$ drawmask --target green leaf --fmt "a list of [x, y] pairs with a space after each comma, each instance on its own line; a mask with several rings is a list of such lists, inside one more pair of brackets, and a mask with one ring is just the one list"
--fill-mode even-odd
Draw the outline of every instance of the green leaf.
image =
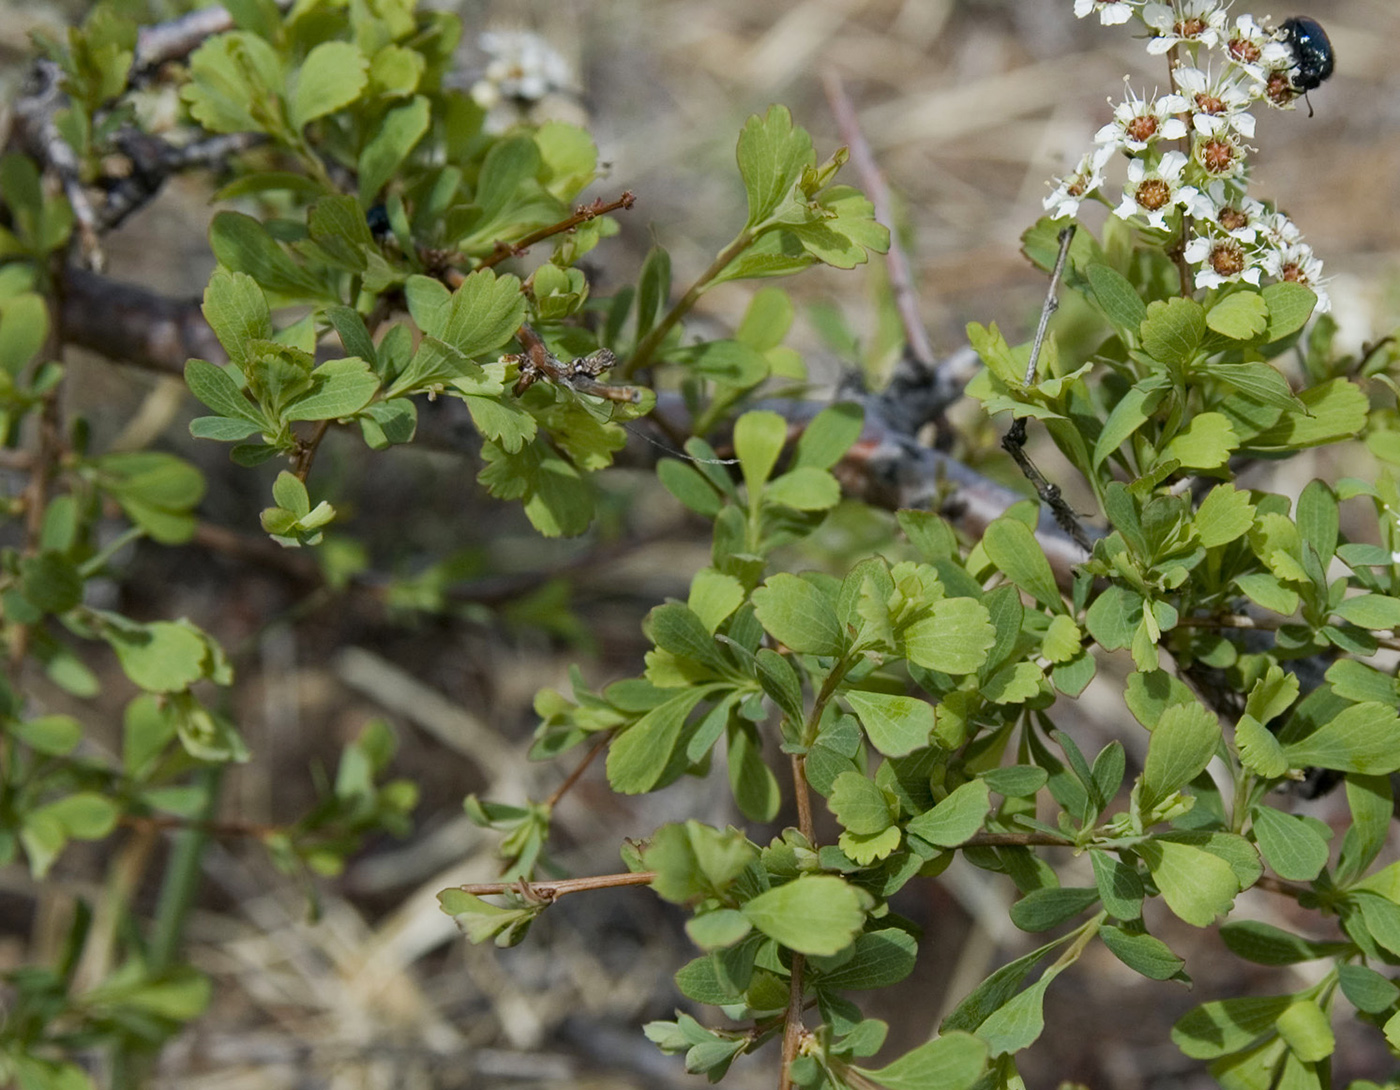
[[407, 285], [410, 310], [415, 320], [425, 332], [441, 340], [469, 359], [494, 352], [504, 346], [515, 334], [525, 317], [526, 306], [519, 279], [512, 275], [497, 276], [492, 269], [481, 269], [468, 275], [444, 305], [441, 294], [433, 292], [434, 305], [428, 308], [414, 303], [422, 297], [415, 294], [434, 282], [425, 277], [411, 277]]
[[115, 826], [120, 812], [116, 802], [96, 792], [77, 792], [36, 809], [36, 813], [45, 819], [59, 822], [70, 838], [92, 840], [105, 838]]
[[1395, 709], [1375, 702], [1368, 702], [1350, 706], [1304, 738], [1283, 746], [1290, 767], [1314, 766], [1369, 775], [1386, 774], [1400, 769], [1400, 718]]
[[1345, 951], [1350, 944], [1342, 942], [1319, 942], [1308, 940], [1261, 921], [1241, 921], [1231, 920], [1221, 926], [1220, 934], [1227, 947], [1238, 956], [1254, 963], [1274, 966], [1292, 964], [1336, 955]]
[[747, 229], [767, 221], [788, 198], [806, 168], [815, 164], [815, 154], [810, 137], [804, 130], [793, 125], [791, 114], [785, 106], [773, 105], [763, 117], [751, 115], [741, 132], [737, 147], [738, 164], [748, 198]]
[[764, 490], [764, 502], [788, 507], [801, 511], [820, 511], [835, 507], [841, 500], [841, 487], [833, 475], [824, 470], [808, 467], [798, 467], [772, 480]]
[[991, 523], [984, 534], [982, 546], [990, 560], [1014, 583], [1052, 611], [1061, 612], [1064, 608], [1054, 576], [1043, 550], [1026, 524], [1015, 517], [1005, 516]]
[[1334, 880], [1340, 886], [1347, 885], [1363, 872], [1377, 856], [1387, 840], [1393, 811], [1393, 792], [1389, 778], [1385, 776], [1363, 776], [1354, 774], [1346, 777], [1346, 796], [1352, 820], [1344, 835]]
[[690, 465], [675, 458], [663, 458], [657, 464], [657, 475], [663, 485], [672, 496], [689, 509], [706, 518], [713, 518], [723, 505], [723, 498], [700, 472]]
[[770, 475], [786, 442], [787, 434], [787, 422], [778, 414], [767, 410], [744, 413], [736, 423], [734, 429], [734, 447], [739, 460], [745, 483], [751, 497], [757, 496]]
[[216, 214], [209, 231], [210, 244], [219, 262], [229, 270], [248, 274], [262, 289], [293, 297], [326, 298], [328, 293], [318, 280], [294, 261], [259, 221], [241, 213], [226, 211]]
[[[710, 950], [722, 949], [735, 945], [751, 932], [753, 926], [736, 909], [720, 909], [693, 917], [686, 925], [687, 934], [701, 949]], [[697, 961], [713, 966], [712, 959], [704, 958]], [[685, 993], [694, 997], [690, 992]]]
[[699, 686], [683, 690], [651, 710], [616, 736], [610, 744], [606, 765], [608, 781], [614, 791], [621, 794], [640, 794], [651, 790], [660, 781], [670, 762], [686, 720], [695, 707], [713, 692], [713, 686]]
[[396, 173], [428, 129], [431, 117], [431, 108], [427, 97], [418, 95], [409, 103], [389, 111], [359, 155], [358, 164], [358, 192], [360, 203], [365, 206], [370, 205], [383, 187]]
[[1317, 296], [1312, 290], [1301, 284], [1284, 281], [1263, 287], [1262, 294], [1269, 311], [1266, 341], [1276, 342], [1302, 329], [1312, 314], [1317, 302]]
[[352, 358], [329, 360], [311, 371], [311, 386], [309, 390], [288, 402], [283, 411], [283, 419], [291, 421], [311, 421], [332, 420], [351, 416], [367, 406], [379, 389], [379, 379], [364, 359]]
[[1191, 361], [1198, 349], [1206, 329], [1206, 315], [1200, 304], [1189, 298], [1176, 297], [1166, 301], [1155, 301], [1150, 304], [1140, 330], [1140, 339], [1145, 350], [1156, 360], [1171, 367], [1181, 367]]
[[692, 579], [688, 601], [689, 608], [701, 621], [706, 630], [713, 634], [724, 620], [730, 616], [745, 600], [744, 586], [735, 578], [711, 568], [699, 570]]
[[8, 730], [20, 740], [38, 752], [54, 756], [65, 756], [75, 748], [83, 735], [83, 726], [71, 716], [55, 714], [36, 717], [32, 719], [14, 722]]
[[1023, 931], [1038, 932], [1050, 929], [1080, 914], [1099, 900], [1098, 889], [1091, 887], [1086, 888], [1066, 887], [1046, 887], [1029, 891], [1011, 906], [1010, 915], [1012, 922]]
[[1278, 1018], [1295, 1002], [1295, 996], [1251, 997], [1209, 1002], [1190, 1011], [1174, 1025], [1171, 1036], [1178, 1048], [1189, 1057], [1196, 1059], [1213, 1059], [1244, 1050], [1264, 1036], [1275, 1031]]
[[1212, 331], [1234, 340], [1251, 340], [1264, 332], [1268, 323], [1269, 308], [1260, 293], [1248, 290], [1240, 290], [1222, 298], [1206, 312], [1206, 323]]
[[226, 370], [199, 359], [189, 359], [185, 368], [185, 379], [192, 393], [202, 402], [221, 416], [245, 422], [259, 430], [273, 431], [258, 407], [250, 401]]
[[765, 692], [792, 721], [799, 722], [803, 719], [803, 701], [800, 680], [795, 670], [785, 658], [769, 648], [760, 648], [756, 654], [759, 681]]
[[978, 1038], [961, 1032], [950, 1032], [926, 1043], [881, 1069], [854, 1068], [865, 1077], [888, 1090], [969, 1090], [981, 1076], [988, 1061], [988, 1045]]
[[710, 629], [689, 607], [677, 602], [669, 602], [653, 609], [644, 620], [643, 630], [657, 647], [680, 658], [691, 660], [715, 672], [722, 672], [725, 668], [725, 661]]
[[1130, 646], [1134, 636], [1142, 621], [1143, 611], [1143, 599], [1137, 592], [1114, 583], [1098, 595], [1090, 606], [1085, 616], [1085, 625], [1092, 637], [1107, 650], [1117, 650]]
[[997, 671], [983, 683], [980, 689], [982, 696], [990, 702], [1002, 705], [1010, 705], [1023, 703], [1039, 694], [1044, 675], [1040, 667], [1035, 662], [1015, 662]]
[[1348, 1001], [1359, 1009], [1368, 1013], [1379, 1014], [1391, 1008], [1400, 997], [1400, 988], [1392, 981], [1374, 970], [1361, 965], [1339, 963], [1336, 967], [1341, 988]]
[[770, 578], [752, 594], [756, 617], [770, 635], [791, 650], [804, 654], [835, 655], [840, 653], [844, 644], [841, 628], [831, 597], [813, 583], [788, 573], [781, 573]]
[[1345, 599], [1334, 608], [1333, 612], [1347, 621], [1369, 630], [1387, 630], [1400, 626], [1400, 598], [1379, 594], [1367, 593]]
[[904, 633], [905, 655], [916, 665], [954, 675], [974, 673], [986, 661], [987, 653], [997, 639], [987, 608], [974, 598], [941, 598], [933, 604], [930, 615], [909, 626]]
[[1280, 877], [1295, 881], [1311, 881], [1317, 877], [1328, 860], [1329, 851], [1327, 841], [1314, 825], [1297, 816], [1285, 814], [1274, 808], [1260, 805], [1251, 811], [1254, 835], [1264, 859]]
[[76, 565], [64, 555], [56, 552], [46, 551], [24, 559], [19, 563], [20, 590], [26, 600], [43, 613], [64, 614], [80, 604], [83, 598], [84, 580]]
[[496, 945], [503, 948], [513, 946], [523, 940], [530, 925], [543, 907], [532, 905], [521, 908], [506, 908], [489, 903], [460, 889], [441, 890], [437, 895], [443, 912], [453, 917], [455, 922], [474, 945], [493, 939]]
[[1231, 866], [1218, 856], [1194, 845], [1154, 838], [1137, 847], [1169, 908], [1182, 920], [1197, 927], [1208, 927], [1216, 917], [1229, 911], [1241, 884]]
[[945, 1033], [951, 1030], [974, 1030], [1009, 999], [1036, 964], [1059, 944], [1051, 942], [998, 968], [969, 993], [943, 1022], [942, 1027]]
[[1084, 273], [1100, 306], [1111, 324], [1120, 331], [1136, 333], [1147, 315], [1147, 308], [1138, 292], [1128, 280], [1110, 266], [1099, 263], [1088, 265]]
[[1142, 778], [1142, 810], [1147, 811], [1191, 781], [1204, 769], [1214, 755], [1221, 739], [1221, 727], [1215, 715], [1195, 702], [1188, 705], [1174, 705], [1165, 709], [1158, 724], [1152, 732]]
[[13, 377], [18, 377], [31, 360], [41, 351], [49, 333], [48, 307], [43, 297], [34, 293], [26, 292], [10, 298], [0, 300], [0, 370]]
[[1297, 411], [1284, 413], [1277, 423], [1250, 439], [1246, 445], [1254, 451], [1282, 452], [1331, 443], [1358, 436], [1365, 426], [1369, 409], [1369, 400], [1358, 385], [1344, 378], [1337, 379], [1301, 390], [1297, 397], [1304, 407]]
[[1105, 421], [1094, 446], [1091, 465], [1095, 471], [1108, 458], [1149, 419], [1165, 395], [1167, 388], [1166, 382], [1157, 376], [1151, 376], [1139, 382], [1118, 399]]
[[189, 625], [170, 622], [156, 622], [131, 628], [108, 627], [103, 634], [116, 653], [125, 673], [134, 684], [150, 692], [174, 693], [183, 691], [205, 675], [208, 648], [201, 634]]
[[191, 420], [189, 430], [192, 438], [205, 439], [223, 442], [237, 442], [265, 430], [262, 426], [245, 420], [231, 419], [226, 417], [204, 416]]
[[651, 886], [657, 895], [672, 903], [686, 904], [723, 894], [759, 856], [758, 849], [738, 830], [731, 828], [722, 831], [690, 819], [683, 824], [666, 824], [656, 831], [640, 855], [643, 868], [657, 872]]
[[1187, 428], [1169, 442], [1159, 456], [1159, 463], [1176, 460], [1185, 468], [1213, 469], [1224, 465], [1232, 452], [1239, 446], [1239, 440], [1228, 418], [1221, 413], [1207, 412], [1194, 416]]
[[[205, 290], [202, 312], [234, 364], [243, 369], [250, 358], [250, 346], [253, 342], [271, 340], [273, 333], [270, 312], [265, 296], [253, 277], [241, 272], [233, 272], [221, 267], [215, 269]], [[225, 415], [233, 415], [211, 404]]]
[[340, 41], [324, 41], [312, 48], [299, 68], [291, 103], [290, 120], [298, 132], [311, 121], [346, 107], [357, 99], [368, 81], [368, 60], [356, 44]]
[[1048, 970], [1038, 981], [1016, 995], [993, 1012], [977, 1029], [977, 1035], [986, 1042], [993, 1056], [1012, 1054], [1027, 1048], [1035, 1042], [1044, 1030], [1043, 1006], [1045, 993], [1054, 976], [1053, 970]]
[[847, 959], [842, 954], [838, 965], [827, 970], [818, 960], [812, 963], [820, 972], [819, 984], [823, 990], [864, 990], [887, 987], [906, 979], [916, 966], [917, 944], [913, 936], [898, 927], [861, 933], [854, 942], [852, 955]]
[[898, 807], [892, 796], [865, 776], [857, 772], [845, 772], [836, 777], [826, 803], [841, 826], [847, 831], [861, 835], [872, 835], [882, 832], [893, 824], [898, 815]]
[[1031, 765], [1015, 765], [994, 769], [979, 774], [979, 778], [986, 782], [991, 790], [1009, 798], [1029, 798], [1046, 785], [1048, 775], [1044, 769]]
[[1257, 775], [1272, 779], [1284, 775], [1290, 766], [1282, 746], [1274, 734], [1251, 715], [1243, 715], [1235, 726], [1235, 741], [1243, 765]]
[[1138, 973], [1152, 980], [1167, 980], [1177, 975], [1184, 967], [1184, 960], [1173, 953], [1169, 947], [1159, 939], [1147, 934], [1132, 934], [1118, 927], [1106, 923], [1100, 925], [1099, 934], [1105, 945], [1118, 959]]
[[1078, 656], [1082, 649], [1083, 635], [1078, 626], [1068, 614], [1060, 613], [1053, 617], [1042, 639], [1041, 654], [1052, 663], [1058, 664], [1068, 662]]
[[[793, 462], [794, 467], [804, 467], [827, 470], [841, 459], [860, 435], [864, 424], [864, 408], [857, 402], [839, 402], [824, 409], [808, 423], [799, 437]], [[786, 299], [786, 293], [780, 293]]]
[[1099, 894], [1105, 909], [1111, 916], [1121, 920], [1135, 920], [1141, 916], [1144, 897], [1144, 888], [1137, 870], [1104, 850], [1093, 850], [1089, 853]]
[[912, 697], [849, 689], [843, 694], [859, 719], [873, 747], [887, 757], [904, 756], [928, 744], [934, 724], [933, 707], [925, 701]]
[[761, 931], [782, 945], [798, 953], [829, 956], [847, 947], [853, 942], [865, 919], [865, 910], [861, 892], [834, 875], [804, 875], [759, 895], [743, 904], [741, 911]]
[[273, 47], [261, 37], [244, 29], [211, 36], [189, 57], [190, 82], [181, 89], [181, 98], [188, 104], [191, 114], [204, 128], [215, 133], [259, 132], [275, 131], [279, 124], [274, 107], [268, 107], [281, 92], [283, 83], [282, 63]]
[[1280, 1037], [1285, 1040], [1294, 1056], [1303, 1063], [1316, 1063], [1331, 1055], [1335, 1050], [1336, 1044], [1328, 1016], [1314, 1000], [1299, 997], [1297, 1002], [1293, 1003], [1279, 1016], [1277, 1027]]
[[776, 776], [764, 758], [762, 742], [756, 727], [746, 723], [730, 728], [727, 755], [727, 769], [732, 793], [741, 812], [753, 822], [771, 822], [775, 817], [781, 804], [781, 793]]
[[908, 833], [938, 847], [954, 847], [965, 842], [981, 829], [990, 807], [989, 787], [984, 780], [973, 780], [958, 787], [930, 810], [912, 819], [905, 828]]
[[1260, 362], [1242, 363], [1228, 363], [1211, 361], [1201, 368], [1202, 372], [1236, 390], [1258, 404], [1287, 411], [1301, 410], [1303, 404], [1293, 393], [1286, 378], [1275, 368], [1269, 364]]

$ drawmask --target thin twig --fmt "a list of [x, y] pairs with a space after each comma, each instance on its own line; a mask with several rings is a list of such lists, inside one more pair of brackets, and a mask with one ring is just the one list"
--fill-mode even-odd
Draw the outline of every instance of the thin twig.
[[608, 213], [619, 210], [631, 210], [637, 199], [629, 189], [614, 201], [606, 201], [600, 198], [588, 205], [578, 206], [572, 215], [556, 223], [541, 228], [512, 243], [496, 242], [494, 253], [477, 264], [476, 268], [490, 268], [506, 260], [523, 254], [533, 245], [555, 235], [571, 231], [580, 225]]
[[552, 809], [560, 800], [577, 782], [585, 771], [596, 758], [607, 746], [613, 735], [613, 731], [608, 731], [596, 741], [580, 762], [566, 778], [545, 801], [545, 807]]
[[891, 291], [904, 331], [908, 349], [917, 362], [930, 370], [936, 366], [936, 357], [920, 315], [910, 264], [898, 237], [889, 188], [861, 128], [857, 113], [838, 75], [828, 68], [823, 74], [823, 87], [842, 140], [849, 150], [852, 164], [859, 176], [862, 190], [872, 202], [875, 218], [889, 230], [890, 240], [885, 262]]
[[[1064, 501], [1059, 487], [1048, 481], [1025, 452], [1027, 425], [1025, 416], [1015, 420], [1003, 440], [1002, 445], [1037, 491], [1038, 496], [1050, 509], [1057, 523], [1087, 553], [1092, 550], [1091, 539], [1068, 504]], [[1023, 385], [1028, 388], [1036, 381], [1039, 359], [1051, 316], [1058, 307], [1057, 291], [1075, 231], [1075, 225], [1071, 224], [1059, 232], [1059, 249], [1028, 361]]]
[[517, 893], [529, 899], [551, 902], [572, 893], [630, 886], [650, 885], [657, 876], [656, 872], [644, 871], [549, 881], [527, 882], [498, 882], [465, 884], [456, 888], [475, 896], [485, 896]]
[[1057, 292], [1077, 226], [1072, 223], [1058, 233], [1059, 250], [1056, 261], [1051, 273], [1049, 288], [1040, 315], [1028, 362], [1023, 385], [1028, 388], [1035, 383], [1039, 359], [1051, 316], [1058, 310], [1059, 304]]

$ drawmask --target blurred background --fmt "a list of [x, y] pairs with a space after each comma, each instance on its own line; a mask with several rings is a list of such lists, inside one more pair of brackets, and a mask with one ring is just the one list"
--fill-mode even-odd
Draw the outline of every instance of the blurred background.
[[[643, 889], [569, 897], [545, 915], [519, 949], [470, 948], [435, 903], [441, 887], [494, 878], [493, 841], [461, 815], [468, 791], [506, 803], [546, 797], [573, 765], [523, 767], [537, 688], [563, 688], [573, 661], [594, 686], [641, 670], [640, 618], [707, 562], [708, 539], [644, 471], [610, 474], [600, 527], [577, 542], [542, 542], [513, 510], [479, 494], [472, 459], [411, 450], [370, 457], [352, 436], [327, 444], [315, 472], [386, 579], [378, 594], [329, 595], [301, 576], [294, 561], [253, 545], [268, 479], [227, 464], [225, 447], [187, 439], [193, 405], [180, 383], [89, 358], [73, 358], [75, 410], [90, 415], [99, 446], [156, 444], [196, 460], [211, 479], [203, 515], [223, 546], [134, 550], [110, 592], [132, 616], [188, 616], [225, 642], [240, 674], [232, 713], [255, 756], [226, 782], [222, 814], [255, 824], [292, 820], [314, 801], [315, 774], [376, 715], [389, 719], [402, 741], [395, 769], [424, 788], [411, 839], [376, 842], [339, 878], [320, 882], [321, 919], [309, 921], [305, 888], [273, 869], [255, 844], [221, 841], [207, 855], [205, 892], [188, 931], [190, 958], [216, 982], [213, 1008], [165, 1052], [156, 1084], [208, 1088], [680, 1087], [699, 1084], [642, 1038], [640, 1024], [686, 1008], [670, 976], [694, 955], [676, 914]], [[732, 148], [745, 117], [782, 101], [827, 154], [839, 143], [821, 76], [839, 75], [894, 194], [927, 328], [940, 352], [958, 349], [966, 321], [998, 322], [1014, 343], [1032, 331], [1045, 283], [1019, 254], [1018, 237], [1040, 214], [1048, 179], [1074, 166], [1129, 81], [1140, 92], [1165, 85], [1166, 69], [1123, 29], [1072, 18], [1070, 0], [506, 0], [460, 5], [467, 33], [463, 70], [482, 61], [469, 44], [483, 30], [532, 30], [570, 62], [578, 93], [553, 95], [543, 109], [589, 124], [610, 171], [588, 196], [638, 195], [620, 236], [593, 253], [596, 294], [631, 278], [654, 242], [671, 250], [677, 285], [688, 283], [741, 224], [743, 200]], [[1390, 0], [1319, 0], [1307, 13], [1326, 25], [1338, 57], [1337, 76], [1312, 95], [1314, 109], [1261, 114], [1253, 158], [1256, 192], [1288, 211], [1324, 261], [1343, 343], [1354, 348], [1391, 331], [1400, 316], [1400, 65], [1400, 8]], [[1096, 946], [1049, 991], [1047, 1032], [1021, 1067], [1032, 1088], [1073, 1081], [1125, 1090], [1213, 1085], [1167, 1038], [1174, 1018], [1205, 999], [1296, 988], [1310, 965], [1268, 973], [1225, 956], [1215, 934], [1149, 920], [1187, 961], [1195, 990], [1140, 979]], [[957, 865], [939, 882], [914, 883], [894, 907], [926, 928], [918, 972], [867, 1007], [892, 1023], [889, 1055], [926, 1040], [953, 1002], [995, 967], [1031, 947], [1006, 919], [1010, 882]], [[786, 280], [801, 315], [792, 339], [821, 383], [860, 373], [876, 384], [900, 347], [878, 268]], [[618, 871], [620, 841], [689, 815], [722, 824], [736, 819], [724, 783], [683, 782], [654, 797], [617, 799], [594, 767], [558, 809], [553, 856], [574, 875]], [[184, 178], [107, 242], [111, 274], [179, 296], [196, 294], [210, 271], [208, 179]], [[41, 888], [19, 867], [0, 872], [0, 969], [49, 955], [77, 898], [100, 896], [101, 861], [72, 850]], [[1119, 735], [1139, 758], [1145, 743], [1115, 692], [1124, 668], [1110, 662], [1082, 700], [1055, 715], [1096, 747]], [[82, 15], [79, 3], [0, 2], [0, 99], [22, 77], [29, 31]], [[893, 524], [885, 515], [841, 510], [802, 564], [880, 546]], [[1342, 1019], [1336, 1079], [1392, 1075], [1383, 1046]], [[115, 695], [111, 708], [79, 707], [58, 691], [40, 695], [116, 739], [125, 687], [117, 670], [93, 656]], [[708, 294], [696, 321], [733, 325], [753, 290], [740, 283]], [[725, 1085], [773, 1087], [776, 1051], [737, 1063]], [[1319, 466], [1299, 458], [1271, 488], [1294, 493]], [[1287, 924], [1266, 894], [1247, 894], [1242, 913]], [[1261, 4], [1247, 10], [1277, 22], [1300, 11]], [[1310, 810], [1326, 819], [1342, 802], [1324, 798]], [[987, 428], [970, 410], [957, 416], [971, 430]], [[148, 871], [153, 900], [160, 852]]]

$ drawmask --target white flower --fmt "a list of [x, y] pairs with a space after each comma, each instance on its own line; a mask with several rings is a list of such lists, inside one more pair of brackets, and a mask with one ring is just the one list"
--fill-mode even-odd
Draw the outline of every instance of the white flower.
[[1228, 73], [1213, 77], [1209, 70], [1192, 67], [1182, 67], [1175, 70], [1175, 79], [1178, 91], [1188, 104], [1194, 129], [1205, 136], [1215, 135], [1231, 129], [1246, 138], [1254, 136], [1255, 118], [1247, 111], [1254, 99], [1243, 86]]
[[1218, 180], [1211, 183], [1204, 194], [1210, 210], [1199, 218], [1213, 224], [1217, 233], [1246, 245], [1253, 245], [1259, 237], [1269, 231], [1269, 213], [1262, 203], [1252, 198], [1232, 194], [1223, 181]]
[[1074, 13], [1077, 18], [1083, 18], [1097, 11], [1102, 25], [1118, 25], [1126, 22], [1131, 18], [1137, 3], [1130, 0], [1075, 0]]
[[1158, 139], [1177, 140], [1186, 136], [1187, 130], [1184, 122], [1176, 115], [1187, 111], [1189, 105], [1181, 95], [1171, 94], [1151, 99], [1139, 98], [1129, 86], [1126, 99], [1114, 107], [1114, 120], [1100, 129], [1094, 138], [1097, 143], [1110, 145], [1132, 151], [1142, 151]]
[[1112, 147], [1099, 147], [1083, 156], [1073, 172], [1059, 179], [1053, 192], [1044, 199], [1043, 207], [1050, 212], [1053, 219], [1070, 218], [1077, 216], [1080, 205], [1083, 200], [1101, 188], [1105, 179], [1101, 169], [1112, 152]]
[[1125, 186], [1122, 201], [1115, 211], [1116, 216], [1126, 219], [1139, 214], [1145, 216], [1150, 226], [1160, 230], [1167, 229], [1166, 214], [1180, 206], [1193, 214], [1206, 209], [1204, 199], [1196, 188], [1181, 183], [1181, 177], [1188, 160], [1180, 152], [1172, 151], [1165, 154], [1155, 168], [1149, 170], [1145, 159], [1134, 159], [1128, 165], [1128, 182]]
[[569, 89], [572, 85], [572, 73], [568, 63], [558, 52], [538, 35], [528, 31], [485, 31], [478, 37], [479, 46], [489, 59], [482, 77], [471, 89], [472, 97], [480, 104], [488, 108], [504, 98], [527, 102], [537, 102], [553, 91]]
[[1225, 52], [1227, 63], [1261, 84], [1266, 82], [1270, 72], [1288, 69], [1293, 63], [1288, 47], [1277, 39], [1271, 31], [1267, 31], [1256, 24], [1252, 15], [1244, 14], [1236, 18], [1234, 28], [1225, 40]]
[[1246, 149], [1235, 134], [1227, 130], [1209, 135], [1197, 134], [1193, 142], [1192, 157], [1211, 178], [1231, 178], [1243, 175]]
[[1330, 296], [1324, 286], [1325, 282], [1322, 276], [1323, 263], [1315, 255], [1311, 247], [1303, 241], [1289, 242], [1278, 240], [1270, 240], [1276, 243], [1264, 251], [1261, 260], [1265, 272], [1276, 280], [1303, 284], [1312, 290], [1318, 297], [1316, 309], [1317, 313], [1327, 313], [1331, 308]]
[[1220, 0], [1175, 0], [1175, 3], [1147, 3], [1142, 10], [1143, 21], [1158, 34], [1147, 44], [1147, 52], [1154, 55], [1165, 54], [1181, 42], [1198, 43], [1212, 49], [1219, 44], [1226, 16]]
[[1195, 234], [1183, 251], [1185, 261], [1197, 268], [1195, 287], [1207, 289], [1218, 287], [1224, 284], [1243, 281], [1258, 286], [1263, 269], [1255, 249], [1228, 235], [1211, 232], [1203, 234]]

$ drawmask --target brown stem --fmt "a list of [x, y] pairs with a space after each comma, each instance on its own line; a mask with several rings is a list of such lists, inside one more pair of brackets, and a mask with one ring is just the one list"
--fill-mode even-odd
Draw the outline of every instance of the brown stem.
[[796, 789], [796, 800], [799, 830], [811, 845], [815, 846], [814, 818], [805, 773], [805, 757], [800, 754], [793, 754], [791, 758], [793, 778]]
[[295, 476], [303, 483], [307, 479], [319, 447], [332, 424], [332, 420], [323, 420], [318, 422], [308, 438], [299, 443], [293, 464]]
[[123, 815], [118, 820], [119, 824], [140, 831], [173, 830], [197, 830], [213, 836], [231, 839], [237, 838], [264, 839], [274, 834], [287, 832], [286, 827], [241, 821], [208, 821], [159, 814], [155, 815]]
[[803, 1020], [803, 1004], [805, 956], [794, 952], [791, 960], [789, 1001], [785, 1017], [780, 1082], [780, 1090], [791, 1090], [792, 1085], [791, 1066], [797, 1057], [806, 1032]]
[[889, 188], [861, 128], [856, 111], [839, 77], [833, 70], [823, 72], [823, 86], [842, 139], [849, 149], [852, 164], [861, 180], [861, 187], [872, 203], [876, 220], [886, 226], [890, 233], [889, 248], [885, 260], [890, 289], [903, 327], [908, 348], [916, 360], [927, 368], [935, 367], [937, 361], [925, 327], [919, 315], [918, 302], [910, 264], [898, 237]]
[[551, 810], [560, 800], [575, 784], [598, 755], [604, 750], [611, 739], [613, 732], [609, 731], [597, 740], [580, 762], [552, 794], [546, 800], [544, 805]]
[[533, 245], [555, 235], [571, 231], [580, 225], [608, 213], [619, 210], [629, 210], [635, 205], [636, 197], [629, 189], [615, 200], [608, 202], [600, 198], [588, 205], [578, 206], [572, 215], [554, 224], [543, 227], [512, 243], [496, 242], [494, 253], [477, 264], [477, 268], [490, 268], [506, 260], [523, 254]]
[[644, 871], [528, 883], [522, 881], [463, 884], [457, 888], [475, 896], [497, 895], [514, 892], [533, 900], [552, 901], [572, 893], [629, 886], [650, 885], [656, 877], [656, 872]]

